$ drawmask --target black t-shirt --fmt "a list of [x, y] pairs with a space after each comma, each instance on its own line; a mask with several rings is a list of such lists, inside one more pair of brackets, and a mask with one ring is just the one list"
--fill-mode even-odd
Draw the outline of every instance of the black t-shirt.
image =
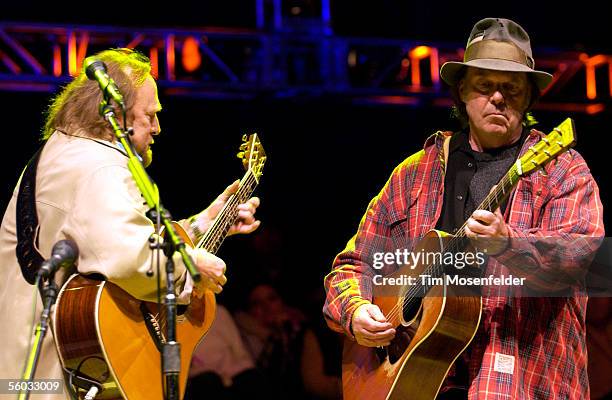
[[[447, 163], [444, 187], [445, 192], [443, 206], [436, 228], [451, 233], [455, 233], [477, 208], [488, 194], [493, 186], [499, 182], [515, 161], [528, 131], [524, 130], [520, 139], [509, 146], [482, 152], [478, 152], [471, 149], [467, 131], [460, 131], [454, 134], [449, 144], [449, 154]], [[501, 206], [502, 212], [506, 209], [505, 201]]]

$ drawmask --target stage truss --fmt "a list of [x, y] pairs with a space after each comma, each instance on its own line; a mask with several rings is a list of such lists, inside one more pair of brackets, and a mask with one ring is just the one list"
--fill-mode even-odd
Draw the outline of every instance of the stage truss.
[[[160, 88], [165, 95], [217, 99], [251, 100], [263, 97], [281, 99], [301, 97], [315, 100], [323, 96], [340, 98], [356, 104], [410, 106], [450, 106], [448, 91], [438, 79], [439, 66], [446, 61], [463, 59], [462, 43], [434, 43], [374, 38], [355, 38], [334, 36], [329, 28], [291, 29], [280, 30], [207, 28], [185, 30], [123, 27], [16, 23], [2, 22], [0, 26], [0, 90], [51, 92], [77, 74], [85, 57], [103, 49], [114, 47], [135, 48], [150, 57]], [[566, 112], [599, 113], [608, 109], [612, 95], [612, 56], [567, 50], [534, 48], [538, 68], [553, 73], [554, 79], [536, 108]]]

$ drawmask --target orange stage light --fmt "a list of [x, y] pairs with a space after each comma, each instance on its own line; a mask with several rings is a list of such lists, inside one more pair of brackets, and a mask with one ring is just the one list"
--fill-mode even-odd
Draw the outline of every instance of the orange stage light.
[[78, 75], [77, 62], [77, 54], [76, 35], [74, 32], [70, 32], [68, 36], [68, 71], [69, 75], [74, 77]]
[[166, 36], [165, 44], [166, 56], [166, 76], [169, 81], [175, 81], [175, 34], [170, 34]]
[[195, 37], [190, 36], [185, 39], [183, 44], [182, 53], [182, 64], [185, 71], [189, 72], [193, 72], [199, 68], [202, 62], [202, 59], [199, 48], [199, 42]]
[[438, 49], [433, 47], [425, 46], [421, 45], [416, 47], [409, 51], [409, 54], [411, 66], [411, 75], [412, 85], [417, 87], [421, 86], [421, 79], [419, 61], [425, 58], [430, 58], [430, 75], [432, 83], [436, 86], [439, 82], [438, 69], [439, 64], [438, 53]]
[[155, 47], [151, 47], [149, 53], [149, 57], [151, 64], [151, 73], [152, 75], [156, 80], [159, 76], [159, 60], [158, 49]]
[[421, 45], [416, 47], [409, 52], [410, 57], [415, 59], [419, 59], [419, 60], [429, 56], [431, 53], [431, 49], [430, 47]]
[[56, 43], [53, 47], [53, 74], [56, 78], [57, 77], [61, 76], [62, 72], [61, 50], [60, 46]]
[[597, 55], [590, 57], [586, 54], [582, 53], [579, 58], [585, 65], [586, 73], [586, 95], [588, 99], [592, 100], [597, 97], [596, 72], [596, 67], [608, 63], [608, 69], [610, 93], [612, 97], [612, 57], [604, 55]]

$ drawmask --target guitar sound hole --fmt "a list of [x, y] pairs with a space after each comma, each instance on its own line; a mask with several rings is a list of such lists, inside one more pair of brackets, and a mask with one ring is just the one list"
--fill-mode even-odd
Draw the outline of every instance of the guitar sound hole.
[[404, 321], [409, 322], [417, 317], [421, 306], [422, 299], [414, 297], [412, 298], [405, 298], [403, 305], [403, 313]]

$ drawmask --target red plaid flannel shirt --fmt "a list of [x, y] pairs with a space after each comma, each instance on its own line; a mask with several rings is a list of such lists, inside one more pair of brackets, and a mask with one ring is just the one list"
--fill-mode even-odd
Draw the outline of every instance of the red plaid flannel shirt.
[[[503, 286], [494, 287], [483, 295], [483, 312], [481, 322], [469, 351], [470, 399], [589, 399], [585, 334], [585, 318], [587, 297], [580, 285], [571, 285], [584, 279], [585, 260], [596, 250], [595, 242], [580, 241], [583, 237], [604, 238], [603, 212], [598, 189], [583, 158], [575, 151], [571, 150], [546, 166], [547, 175], [538, 172], [521, 179], [511, 196], [505, 217], [510, 233], [511, 246], [501, 255], [489, 259], [485, 275], [512, 274], [526, 278], [526, 293], [511, 296]], [[325, 277], [326, 299], [323, 311], [329, 326], [352, 337], [350, 328], [352, 315], [356, 308], [372, 299], [372, 277], [376, 271], [370, 266], [373, 252], [389, 252], [406, 247], [407, 240], [421, 237], [435, 225], [440, 215], [444, 196], [444, 177], [443, 132], [438, 132], [427, 140], [424, 149], [408, 158], [397, 167], [379, 194], [371, 201], [355, 235], [334, 261], [332, 271]], [[499, 354], [514, 357], [513, 373], [495, 371], [495, 356]], [[563, 289], [571, 291], [568, 297], [529, 297], [529, 288], [547, 291]], [[563, 242], [563, 246], [535, 246], [527, 239], [552, 238]], [[542, 134], [533, 129], [522, 148], [521, 154], [538, 141]], [[384, 266], [383, 274], [393, 271]]]

